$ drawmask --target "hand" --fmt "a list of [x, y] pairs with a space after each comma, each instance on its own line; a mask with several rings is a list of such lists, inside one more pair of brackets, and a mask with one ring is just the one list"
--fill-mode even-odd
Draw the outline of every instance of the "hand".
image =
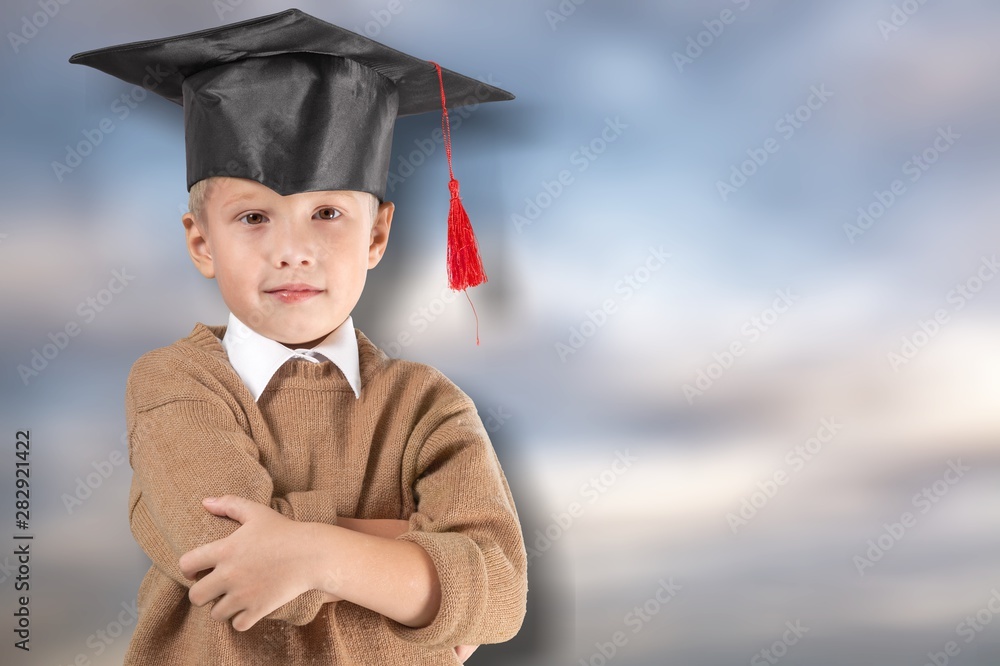
[[212, 569], [189, 589], [189, 598], [192, 604], [199, 607], [217, 599], [209, 616], [218, 621], [231, 621], [234, 629], [245, 632], [266, 615], [303, 593], [318, 586], [310, 578], [311, 573], [308, 523], [295, 523], [269, 507], [238, 496], [227, 495], [220, 498], [205, 498], [203, 505], [211, 514], [232, 518], [242, 525], [228, 537], [203, 545], [183, 555], [179, 560], [180, 569], [186, 578], [194, 580], [199, 572]]
[[467, 645], [462, 645], [454, 647], [454, 649], [458, 658], [463, 664], [468, 658], [479, 646], [477, 645], [473, 646]]

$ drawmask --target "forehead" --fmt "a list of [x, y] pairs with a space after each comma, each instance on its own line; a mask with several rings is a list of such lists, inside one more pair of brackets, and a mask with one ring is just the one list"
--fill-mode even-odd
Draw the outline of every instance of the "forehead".
[[372, 196], [368, 193], [350, 190], [322, 191], [310, 191], [286, 195], [282, 195], [261, 183], [248, 179], [228, 177], [212, 178], [205, 192], [206, 203], [210, 203], [212, 207], [229, 208], [251, 203], [258, 206], [325, 202], [346, 205], [366, 206]]

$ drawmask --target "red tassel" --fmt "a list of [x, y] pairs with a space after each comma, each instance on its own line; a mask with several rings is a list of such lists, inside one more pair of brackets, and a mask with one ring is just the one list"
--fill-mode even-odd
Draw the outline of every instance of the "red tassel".
[[470, 221], [459, 196], [459, 182], [455, 179], [452, 166], [450, 127], [441, 67], [436, 62], [432, 62], [436, 68], [439, 81], [442, 105], [442, 130], [449, 171], [449, 189], [451, 193], [448, 222], [447, 268], [450, 288], [454, 290], [465, 290], [487, 281], [478, 249], [478, 245]]
[[468, 216], [459, 196], [459, 183], [453, 176], [449, 183], [451, 197], [448, 218], [448, 233], [447, 264], [450, 288], [454, 290], [462, 290], [479, 285], [487, 280], [478, 251], [478, 245]]

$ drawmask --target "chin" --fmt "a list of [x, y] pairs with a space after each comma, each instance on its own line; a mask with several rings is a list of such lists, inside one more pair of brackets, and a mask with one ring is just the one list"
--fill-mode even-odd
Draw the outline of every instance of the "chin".
[[324, 327], [315, 328], [311, 326], [307, 328], [303, 327], [283, 330], [281, 335], [272, 338], [290, 346], [301, 345], [321, 340], [331, 333], [337, 327], [331, 324], [329, 328]]

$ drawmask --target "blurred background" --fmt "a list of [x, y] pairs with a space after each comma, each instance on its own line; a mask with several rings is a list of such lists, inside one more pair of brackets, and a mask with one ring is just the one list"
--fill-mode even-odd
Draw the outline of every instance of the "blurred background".
[[[161, 2], [6, 0], [3, 12], [0, 286], [3, 332], [0, 402], [5, 443], [0, 461], [0, 596], [3, 664], [120, 664], [134, 623], [134, 599], [148, 560], [129, 535], [126, 506], [130, 475], [124, 438], [123, 389], [130, 366], [142, 353], [188, 335], [195, 322], [224, 324], [227, 312], [214, 285], [197, 274], [185, 251], [180, 221], [186, 202], [181, 108], [143, 90], [66, 61], [75, 52], [246, 20], [291, 6], [514, 92], [518, 99], [453, 114], [455, 170], [481, 245], [490, 282], [472, 292], [480, 329], [465, 298], [447, 291], [444, 270], [447, 168], [433, 113], [397, 124], [389, 192], [398, 208], [387, 258], [371, 275], [354, 323], [389, 354], [435, 365], [476, 399], [515, 495], [529, 551], [529, 609], [521, 634], [508, 644], [481, 647], [469, 664], [937, 664], [1000, 664], [1000, 529], [998, 248], [1000, 6], [990, 2], [732, 0], [612, 3], [595, 0], [459, 3], [424, 0], [274, 3], [245, 0]], [[31, 652], [15, 650], [14, 441], [23, 428], [31, 431]]]

